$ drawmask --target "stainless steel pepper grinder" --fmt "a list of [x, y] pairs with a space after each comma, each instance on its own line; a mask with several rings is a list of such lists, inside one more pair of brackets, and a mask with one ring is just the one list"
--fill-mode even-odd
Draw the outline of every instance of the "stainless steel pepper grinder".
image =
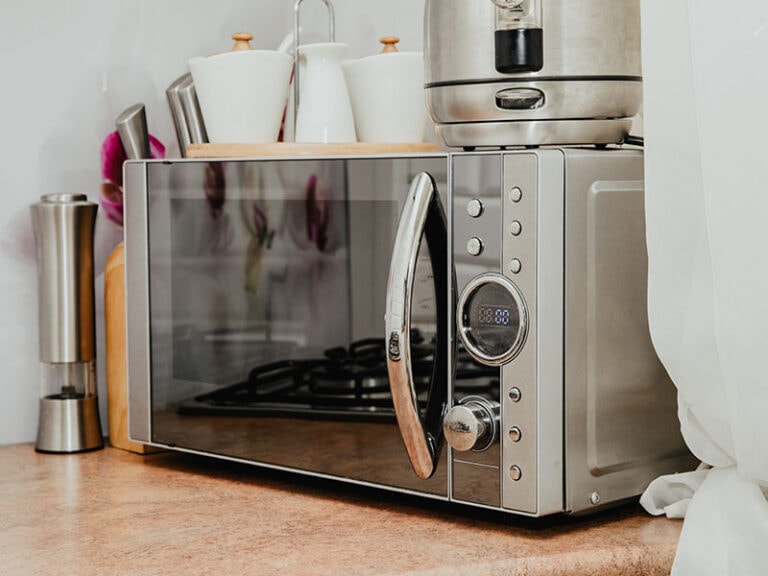
[[39, 352], [41, 368], [41, 395], [36, 450], [40, 452], [69, 453], [98, 449], [104, 446], [99, 417], [96, 387], [93, 238], [97, 206], [81, 194], [48, 194], [30, 208], [36, 241], [38, 276]]

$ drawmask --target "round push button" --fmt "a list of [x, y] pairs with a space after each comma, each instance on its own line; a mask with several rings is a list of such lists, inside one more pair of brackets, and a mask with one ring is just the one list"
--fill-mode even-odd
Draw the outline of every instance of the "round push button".
[[471, 199], [467, 204], [466, 210], [468, 215], [473, 218], [477, 218], [481, 216], [484, 210], [484, 207], [481, 201], [477, 199]]
[[484, 246], [482, 240], [476, 237], [472, 237], [467, 243], [466, 249], [469, 254], [473, 256], [479, 256], [483, 251]]

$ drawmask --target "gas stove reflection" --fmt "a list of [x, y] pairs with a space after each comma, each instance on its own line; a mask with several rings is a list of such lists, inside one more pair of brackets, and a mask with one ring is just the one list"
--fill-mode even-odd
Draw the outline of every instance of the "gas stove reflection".
[[[246, 381], [201, 394], [180, 404], [178, 413], [193, 415], [270, 416], [283, 416], [340, 420], [392, 422], [395, 418], [386, 367], [385, 340], [376, 338], [355, 341], [348, 348], [339, 347], [326, 350], [323, 357], [298, 360], [283, 360], [261, 365], [251, 370]], [[498, 401], [499, 369], [480, 365], [461, 348], [458, 352], [454, 381], [454, 396], [479, 395]], [[426, 341], [416, 330], [412, 335], [411, 347], [414, 379], [420, 406], [425, 407], [430, 384], [434, 360], [434, 343]]]

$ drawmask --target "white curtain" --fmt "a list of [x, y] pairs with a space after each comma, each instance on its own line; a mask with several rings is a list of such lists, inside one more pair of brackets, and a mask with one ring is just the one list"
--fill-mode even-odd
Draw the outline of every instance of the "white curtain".
[[768, 575], [768, 285], [768, 2], [764, 0], [642, 0], [647, 237], [649, 256], [649, 309], [651, 332], [657, 351], [678, 389], [679, 412], [684, 438], [694, 454], [712, 469], [658, 479], [645, 493], [641, 502], [650, 512], [685, 518], [672, 575]]

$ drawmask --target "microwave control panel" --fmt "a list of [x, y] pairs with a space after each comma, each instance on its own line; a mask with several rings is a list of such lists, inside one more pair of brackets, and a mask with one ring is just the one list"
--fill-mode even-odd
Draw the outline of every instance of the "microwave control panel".
[[[497, 373], [498, 395], [493, 398], [469, 396], [457, 399], [446, 415], [444, 431], [452, 450], [452, 498], [537, 516], [562, 508], [562, 473], [552, 474], [561, 462], [546, 467], [548, 478], [540, 476], [552, 448], [561, 454], [560, 440], [543, 426], [557, 410], [556, 434], [560, 434], [561, 402], [542, 407], [542, 402], [550, 402], [549, 391], [560, 389], [560, 378], [553, 382], [561, 355], [562, 295], [562, 153], [545, 151], [454, 157], [453, 252], [458, 298], [454, 321], [459, 352]], [[540, 294], [543, 288], [549, 310], [543, 311], [547, 323], [544, 341], [548, 358], [555, 355], [553, 367], [543, 366], [540, 345]], [[552, 238], [541, 239], [541, 177], [547, 187], [556, 187], [547, 191], [544, 224]], [[558, 286], [543, 286], [540, 271], [542, 263], [550, 280]], [[474, 186], [466, 174], [479, 175]], [[548, 381], [542, 386], [540, 370]], [[561, 178], [550, 176], [554, 170]], [[555, 333], [557, 342], [548, 334]]]

